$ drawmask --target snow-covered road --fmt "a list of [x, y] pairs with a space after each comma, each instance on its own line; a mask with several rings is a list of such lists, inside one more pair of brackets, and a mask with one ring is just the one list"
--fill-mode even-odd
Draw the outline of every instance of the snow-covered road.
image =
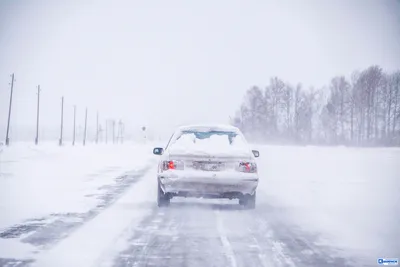
[[[136, 152], [144, 154], [144, 161], [120, 162], [119, 172], [113, 172], [114, 178], [100, 180], [108, 187], [100, 192], [95, 205], [88, 205], [87, 210], [77, 210], [77, 205], [61, 207], [62, 213], [54, 216], [53, 206], [44, 210], [50, 215], [16, 223], [6, 219], [0, 231], [0, 266], [36, 266], [40, 267], [67, 266], [86, 266], [113, 267], [136, 266], [230, 266], [234, 267], [247, 266], [376, 266], [378, 257], [400, 257], [400, 217], [400, 179], [400, 151], [396, 149], [363, 149], [296, 147], [260, 147], [259, 171], [262, 178], [258, 192], [256, 210], [242, 210], [235, 200], [173, 199], [169, 208], [156, 207], [156, 181], [155, 158], [143, 152], [151, 147], [135, 147]], [[100, 162], [99, 169], [106, 162], [116, 167], [121, 156], [126, 157], [129, 151], [114, 153], [107, 148], [112, 157]], [[87, 177], [82, 175], [80, 188], [87, 188]], [[3, 169], [9, 173], [4, 179], [10, 179], [12, 171], [3, 165]], [[79, 197], [76, 191], [70, 198]], [[1, 216], [8, 216], [3, 208]], [[35, 212], [41, 211], [39, 207], [34, 206]], [[28, 211], [25, 216], [31, 216], [32, 211]], [[94, 152], [99, 153], [101, 149], [96, 148]], [[13, 182], [7, 180], [7, 186]], [[137, 154], [131, 158], [141, 157]], [[18, 217], [23, 218], [22, 213]]]
[[261, 194], [259, 206], [255, 211], [242, 210], [235, 201], [221, 200], [176, 199], [168, 208], [158, 208], [155, 203], [156, 194], [155, 171], [153, 168], [136, 183], [116, 202], [109, 208], [84, 225], [66, 239], [52, 249], [41, 254], [33, 266], [113, 266], [117, 267], [132, 266], [230, 266], [234, 267], [249, 266], [348, 266], [345, 259], [338, 257], [333, 249], [316, 245], [316, 237], [302, 232], [286, 221], [279, 219], [274, 208], [266, 202], [265, 196]]

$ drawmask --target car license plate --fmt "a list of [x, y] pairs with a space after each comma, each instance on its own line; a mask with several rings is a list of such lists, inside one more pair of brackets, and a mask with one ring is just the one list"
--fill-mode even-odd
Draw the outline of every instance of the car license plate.
[[217, 163], [208, 163], [203, 165], [203, 169], [207, 171], [220, 171], [222, 166], [221, 164]]
[[223, 164], [219, 162], [194, 162], [193, 164], [193, 168], [198, 170], [209, 171], [220, 171], [224, 168], [224, 164]]

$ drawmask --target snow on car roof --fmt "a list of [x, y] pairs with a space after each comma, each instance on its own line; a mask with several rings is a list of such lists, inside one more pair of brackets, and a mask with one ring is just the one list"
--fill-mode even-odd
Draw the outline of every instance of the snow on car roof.
[[238, 133], [240, 133], [240, 130], [236, 127], [230, 125], [226, 125], [220, 124], [222, 125], [203, 124], [199, 124], [195, 125], [186, 125], [178, 127], [178, 130], [183, 131], [200, 131], [198, 132], [205, 131], [228, 131]]

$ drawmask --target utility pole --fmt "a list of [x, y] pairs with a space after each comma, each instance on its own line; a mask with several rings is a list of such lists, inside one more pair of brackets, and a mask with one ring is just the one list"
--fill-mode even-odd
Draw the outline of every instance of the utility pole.
[[108, 141], [108, 120], [106, 120], [106, 125], [105, 123], [106, 130], [105, 128], [106, 134], [105, 132], [106, 137], [105, 135], [105, 141], [107, 145]]
[[11, 91], [10, 98], [9, 109], [8, 120], [7, 127], [6, 138], [6, 142], [5, 142], [8, 147], [9, 143], [9, 134], [10, 120], [11, 116], [12, 104], [13, 88], [15, 79], [14, 78], [14, 73], [10, 76], [12, 77], [11, 84]]
[[86, 138], [87, 124], [87, 109], [86, 107], [85, 115], [85, 119], [84, 134], [83, 144], [85, 147], [86, 142]]
[[96, 144], [98, 144], [99, 138], [99, 114], [97, 111], [96, 129]]
[[112, 123], [112, 132], [113, 140], [113, 144], [115, 144], [115, 120], [113, 120]]
[[123, 144], [124, 136], [123, 138], [124, 134], [124, 128], [125, 126], [123, 122], [121, 120], [121, 144]]
[[120, 137], [120, 130], [121, 126], [119, 121], [118, 124], [117, 133], [116, 142], [117, 143], [119, 143]]
[[40, 104], [40, 85], [38, 85], [37, 90], [37, 118], [36, 133], [35, 144], [38, 145], [39, 135], [39, 112], [40, 108], [39, 110]]
[[76, 105], [74, 105], [74, 112], [73, 127], [73, 139], [72, 143], [73, 147], [75, 145], [76, 129]]
[[61, 100], [61, 123], [60, 136], [59, 145], [62, 146], [63, 142], [63, 113], [64, 101], [64, 97], [62, 97]]

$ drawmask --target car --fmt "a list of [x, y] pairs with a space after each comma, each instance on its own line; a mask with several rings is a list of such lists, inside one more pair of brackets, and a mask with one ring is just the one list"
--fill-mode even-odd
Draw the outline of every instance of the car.
[[160, 156], [157, 174], [157, 203], [159, 207], [168, 206], [172, 198], [177, 197], [217, 198], [238, 199], [240, 205], [247, 209], [254, 209], [256, 205], [256, 192], [259, 180], [256, 159], [261, 154], [256, 150], [251, 150], [242, 132], [236, 127], [228, 125], [189, 125], [179, 127], [171, 136], [165, 148], [157, 147], [153, 149], [153, 154]]

